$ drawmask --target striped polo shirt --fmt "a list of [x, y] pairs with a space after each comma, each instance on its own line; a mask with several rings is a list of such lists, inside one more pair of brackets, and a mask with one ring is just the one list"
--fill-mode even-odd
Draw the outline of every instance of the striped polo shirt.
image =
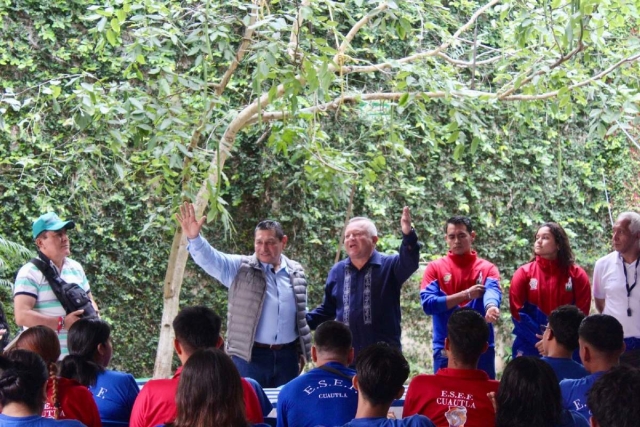
[[[28, 295], [33, 296], [36, 300], [33, 310], [44, 315], [54, 317], [65, 316], [66, 312], [62, 305], [57, 298], [47, 280], [37, 266], [28, 261], [18, 272], [13, 288], [13, 295]], [[90, 290], [89, 283], [82, 267], [79, 263], [69, 258], [65, 258], [61, 272], [52, 262], [51, 264], [58, 272], [63, 280], [69, 283], [76, 283], [88, 293]], [[59, 334], [62, 356], [68, 354], [67, 343], [67, 329], [62, 329]]]

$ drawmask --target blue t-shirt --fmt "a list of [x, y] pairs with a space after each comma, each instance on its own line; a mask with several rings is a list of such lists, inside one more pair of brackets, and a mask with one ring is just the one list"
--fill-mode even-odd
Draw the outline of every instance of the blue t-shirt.
[[587, 419], [591, 418], [591, 413], [587, 406], [587, 393], [598, 378], [604, 374], [604, 371], [600, 371], [580, 379], [569, 379], [561, 381], [560, 384], [563, 400], [563, 405], [565, 409], [571, 410], [577, 412]]
[[251, 385], [254, 390], [256, 394], [261, 407], [261, 409], [265, 418], [269, 416], [273, 409], [273, 405], [272, 404], [261, 385], [257, 381], [253, 379], [248, 377], [243, 378]]
[[[318, 425], [334, 426], [343, 424], [353, 419], [356, 413], [358, 398], [357, 390], [352, 385], [351, 378], [355, 375], [355, 371], [335, 362], [330, 362], [320, 367], [316, 368], [294, 379], [282, 387], [278, 397], [277, 410], [277, 427], [314, 427]], [[336, 372], [327, 372], [323, 367]]]
[[13, 417], [1, 414], [0, 415], [0, 426], [5, 427], [87, 427], [77, 420], [56, 420], [48, 418], [45, 418], [39, 415], [35, 415], [26, 417]]
[[409, 417], [401, 419], [389, 419], [384, 417], [368, 418], [362, 418], [354, 419], [348, 423], [341, 427], [435, 427], [435, 425], [426, 417], [422, 415], [414, 415]]
[[134, 378], [131, 374], [110, 370], [106, 370], [97, 376], [96, 385], [89, 387], [98, 408], [103, 427], [111, 427], [128, 426], [130, 417], [135, 400], [139, 392], [139, 388]]
[[557, 427], [590, 427], [589, 422], [583, 416], [576, 412], [572, 411], [564, 410], [561, 416], [561, 420]]
[[571, 359], [551, 357], [542, 357], [541, 359], [550, 365], [556, 374], [559, 382], [565, 379], [578, 379], [583, 378], [588, 375], [588, 372], [582, 365]]

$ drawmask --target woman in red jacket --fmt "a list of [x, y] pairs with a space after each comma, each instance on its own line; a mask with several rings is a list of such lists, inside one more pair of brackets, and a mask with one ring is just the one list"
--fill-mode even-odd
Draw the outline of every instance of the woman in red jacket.
[[510, 310], [513, 318], [515, 339], [513, 345], [513, 358], [524, 355], [539, 356], [539, 350], [536, 345], [540, 341], [538, 336], [542, 334], [542, 327], [547, 324], [547, 316], [557, 307], [568, 304], [575, 305], [588, 316], [592, 299], [589, 279], [585, 271], [577, 265], [566, 233], [559, 224], [552, 222], [544, 223], [537, 231], [533, 249], [534, 255], [529, 263], [522, 266], [516, 271], [512, 279], [509, 291], [510, 301]]

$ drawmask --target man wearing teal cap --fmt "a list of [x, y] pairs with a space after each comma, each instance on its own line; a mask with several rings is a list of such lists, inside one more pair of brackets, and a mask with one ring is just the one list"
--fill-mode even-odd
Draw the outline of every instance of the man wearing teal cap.
[[[17, 275], [13, 289], [15, 318], [17, 324], [26, 328], [38, 325], [45, 325], [58, 332], [63, 356], [68, 353], [66, 341], [67, 331], [73, 323], [81, 317], [85, 310], [77, 310], [67, 314], [65, 309], [56, 296], [46, 278], [37, 266], [30, 261], [21, 268]], [[52, 211], [39, 217], [33, 224], [32, 231], [38, 251], [38, 258], [52, 266], [64, 281], [78, 284], [88, 295], [97, 312], [97, 307], [91, 295], [88, 281], [81, 265], [68, 257], [70, 253], [70, 242], [66, 231], [75, 227], [74, 221], [63, 221]]]

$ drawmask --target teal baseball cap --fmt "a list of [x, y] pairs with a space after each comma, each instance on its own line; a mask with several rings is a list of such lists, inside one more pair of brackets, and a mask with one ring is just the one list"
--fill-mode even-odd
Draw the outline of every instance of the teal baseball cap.
[[75, 227], [75, 223], [72, 221], [63, 221], [58, 217], [56, 213], [52, 212], [48, 212], [48, 213], [41, 215], [38, 219], [33, 222], [32, 230], [34, 240], [40, 234], [44, 231], [56, 231], [62, 229], [71, 229]]

